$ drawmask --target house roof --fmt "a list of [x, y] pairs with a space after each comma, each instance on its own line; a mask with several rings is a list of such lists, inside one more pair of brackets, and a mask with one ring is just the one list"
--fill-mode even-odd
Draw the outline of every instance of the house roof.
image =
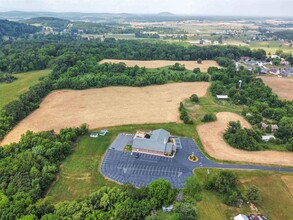
[[236, 216], [235, 215], [234, 220], [249, 220], [248, 217], [242, 214], [240, 214]]
[[[164, 153], [167, 152], [172, 152], [173, 147], [172, 143], [170, 146], [167, 142], [169, 141], [170, 133], [167, 131], [163, 129], [158, 129], [153, 131], [150, 134], [150, 138], [146, 138], [138, 137], [138, 136], [133, 139], [133, 148], [137, 148], [141, 149], [159, 151]], [[172, 144], [172, 147], [171, 151], [169, 151], [171, 147]]]

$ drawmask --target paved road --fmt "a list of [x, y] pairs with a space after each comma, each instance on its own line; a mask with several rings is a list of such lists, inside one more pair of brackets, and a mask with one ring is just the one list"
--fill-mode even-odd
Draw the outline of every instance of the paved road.
[[[188, 138], [176, 138], [176, 145], [178, 145], [178, 149], [174, 158], [168, 158], [159, 156], [144, 154], [139, 154], [138, 158], [134, 157], [137, 153], [124, 152], [123, 149], [126, 145], [131, 144], [133, 136], [129, 135], [120, 134], [110, 146], [102, 162], [101, 171], [103, 175], [117, 182], [122, 183], [128, 182], [138, 187], [145, 186], [151, 182], [159, 178], [163, 178], [172, 183], [173, 187], [178, 188], [182, 188], [187, 177], [193, 176], [192, 171], [198, 168], [209, 168], [232, 169], [255, 170], [280, 171], [285, 172], [293, 172], [293, 168], [284, 168], [264, 166], [243, 165], [233, 164], [222, 164], [214, 162], [207, 158], [200, 150], [194, 141]], [[188, 156], [193, 152], [200, 159], [195, 163], [188, 160]]]
[[257, 170], [272, 171], [289, 172], [293, 172], [293, 168], [284, 168], [278, 167], [262, 166], [250, 165], [230, 164], [222, 164], [214, 162], [209, 159], [205, 156], [194, 142], [193, 140], [186, 138], [180, 138], [181, 142], [183, 146], [188, 146], [190, 150], [195, 149], [194, 153], [199, 159], [197, 163], [194, 163], [194, 168], [212, 168], [233, 169], [252, 170]]

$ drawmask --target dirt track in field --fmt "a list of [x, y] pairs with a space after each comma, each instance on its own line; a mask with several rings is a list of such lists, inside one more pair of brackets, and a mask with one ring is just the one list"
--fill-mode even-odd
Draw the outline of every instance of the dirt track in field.
[[211, 67], [219, 67], [219, 66], [216, 61], [210, 60], [206, 60], [202, 61], [202, 64], [198, 64], [197, 61], [179, 61], [159, 60], [146, 61], [138, 60], [121, 60], [109, 59], [105, 59], [100, 62], [101, 63], [118, 63], [122, 62], [126, 64], [127, 66], [132, 67], [136, 65], [140, 67], [153, 68], [158, 68], [162, 67], [171, 66], [175, 64], [176, 63], [184, 64], [187, 70], [192, 70], [195, 68], [200, 68], [202, 72], [207, 72], [208, 68]]
[[112, 126], [131, 124], [157, 123], [174, 122], [179, 121], [179, 114], [178, 110], [180, 102], [196, 93], [200, 97], [205, 95], [210, 84], [206, 82], [194, 82], [192, 83], [176, 83], [137, 88], [138, 87], [112, 87], [75, 91], [77, 90], [60, 90], [52, 92], [44, 99], [39, 108], [18, 124], [4, 139], [0, 145], [4, 145], [13, 142], [17, 142], [22, 134], [28, 130], [35, 131], [40, 131], [53, 130], [58, 131], [62, 128], [67, 127], [78, 126], [84, 123], [89, 124], [90, 128], [98, 128]]
[[273, 77], [263, 76], [265, 77], [260, 77], [264, 82], [266, 85], [272, 88], [273, 92], [277, 94], [281, 99], [284, 99], [293, 101], [293, 78], [285, 78]]
[[235, 121], [239, 120], [242, 126], [246, 128], [250, 128], [251, 126], [245, 119], [238, 115], [233, 113], [227, 112], [221, 112], [217, 114], [217, 121], [209, 123], [203, 124], [197, 127], [197, 130], [201, 140], [204, 148], [207, 153], [214, 158], [221, 160], [233, 161], [254, 163], [278, 165], [289, 166], [293, 166], [293, 153], [286, 152], [268, 151], [260, 151], [252, 152], [236, 149], [228, 145], [224, 140], [223, 135], [227, 127], [228, 121]]

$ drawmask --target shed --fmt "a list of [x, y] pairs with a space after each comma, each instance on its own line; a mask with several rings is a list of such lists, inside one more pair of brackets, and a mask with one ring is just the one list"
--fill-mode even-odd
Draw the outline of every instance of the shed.
[[99, 135], [104, 136], [108, 133], [108, 130], [106, 129], [104, 129], [100, 131]]
[[225, 100], [229, 98], [228, 95], [216, 95], [217, 98], [221, 100]]
[[264, 135], [263, 137], [262, 135], [262, 140], [267, 142], [268, 141], [271, 139], [275, 139], [275, 136], [273, 135]]
[[162, 208], [163, 212], [171, 212], [173, 209], [173, 205], [168, 206], [170, 207], [165, 207], [163, 206]]
[[91, 133], [90, 136], [92, 138], [98, 138], [99, 134], [94, 132], [95, 133]]

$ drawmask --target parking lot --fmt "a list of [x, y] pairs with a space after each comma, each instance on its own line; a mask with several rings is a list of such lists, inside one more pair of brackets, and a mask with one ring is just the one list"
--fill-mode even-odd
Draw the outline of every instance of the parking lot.
[[[133, 135], [125, 134], [119, 134], [109, 148], [102, 162], [101, 169], [101, 173], [108, 178], [119, 183], [130, 183], [135, 186], [139, 187], [148, 185], [151, 182], [159, 178], [162, 178], [168, 181], [176, 188], [182, 188], [184, 185], [185, 179], [191, 176], [194, 168], [210, 168], [233, 169], [258, 170], [266, 170], [288, 172], [293, 172], [293, 169], [289, 168], [285, 168], [262, 166], [245, 165], [235, 164], [223, 164], [214, 162], [207, 158], [200, 150], [193, 139], [179, 137], [174, 140], [177, 146], [177, 150], [176, 155], [172, 158], [139, 153], [137, 158], [137, 153], [123, 152], [124, 146], [132, 144]], [[193, 153], [198, 157], [198, 161], [194, 163], [188, 160], [188, 156]]]
[[[180, 145], [176, 155], [172, 158], [165, 157], [146, 154], [139, 154], [138, 158], [135, 157], [138, 153], [131, 154], [133, 153], [121, 151], [121, 144], [115, 145], [114, 143], [121, 143], [119, 140], [125, 141], [125, 136], [120, 134], [110, 147], [106, 154], [102, 163], [101, 172], [107, 177], [120, 183], [124, 183], [128, 182], [138, 187], [147, 185], [154, 180], [159, 178], [163, 178], [171, 182], [175, 188], [179, 188], [183, 187], [186, 178], [192, 175], [192, 171], [194, 167], [194, 164], [188, 160], [188, 155], [192, 152], [196, 150], [194, 142], [190, 139], [189, 144], [193, 142], [193, 145], [188, 145], [181, 147], [181, 138], [176, 140], [176, 144]], [[188, 142], [183, 140], [184, 144]]]

